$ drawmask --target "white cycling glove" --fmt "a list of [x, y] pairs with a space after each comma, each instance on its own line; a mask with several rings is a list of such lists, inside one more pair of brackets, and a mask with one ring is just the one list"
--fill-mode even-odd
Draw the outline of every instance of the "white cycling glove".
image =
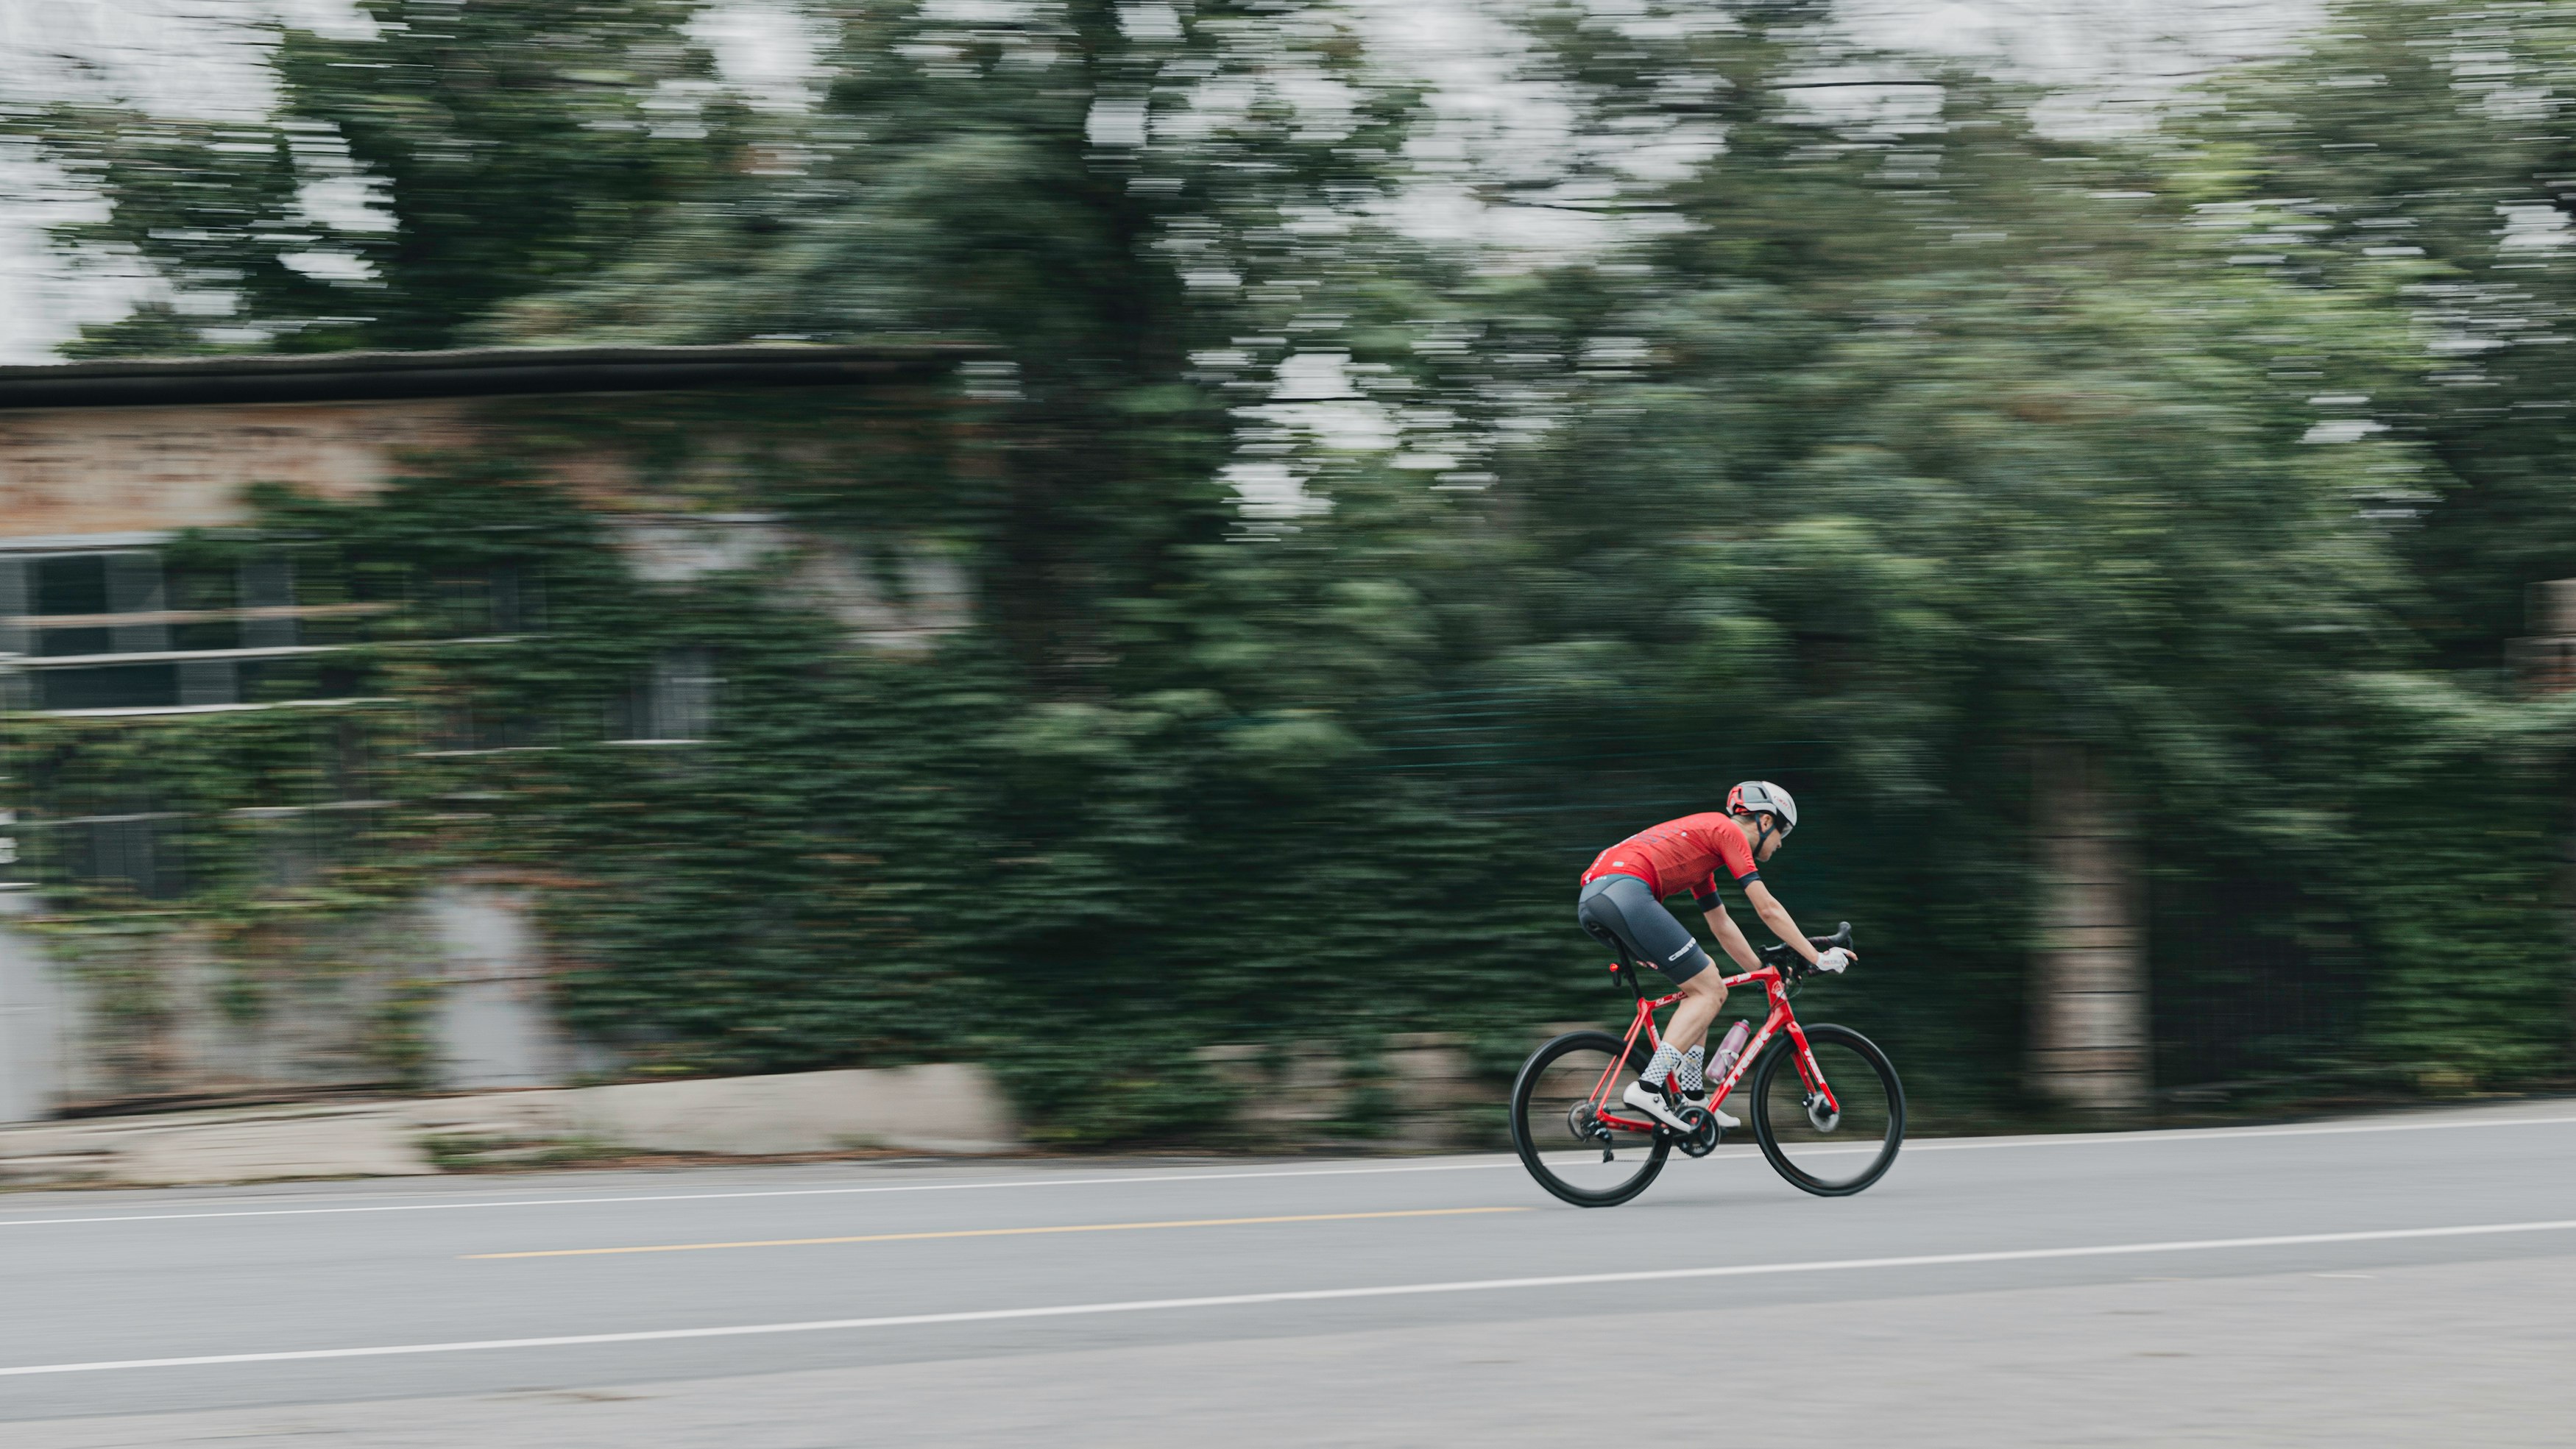
[[1815, 963], [1815, 967], [1818, 971], [1837, 974], [1845, 971], [1850, 963], [1852, 957], [1841, 948], [1833, 948], [1821, 952]]

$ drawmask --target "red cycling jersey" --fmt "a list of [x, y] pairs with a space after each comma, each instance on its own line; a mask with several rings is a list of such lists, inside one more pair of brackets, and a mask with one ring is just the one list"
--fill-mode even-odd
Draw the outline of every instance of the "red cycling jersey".
[[1642, 831], [1600, 853], [1581, 879], [1587, 884], [1605, 875], [1627, 874], [1644, 880], [1659, 899], [1687, 888], [1703, 912], [1716, 907], [1716, 871], [1722, 868], [1739, 886], [1759, 879], [1757, 864], [1743, 831], [1725, 813], [1705, 812], [1671, 820]]

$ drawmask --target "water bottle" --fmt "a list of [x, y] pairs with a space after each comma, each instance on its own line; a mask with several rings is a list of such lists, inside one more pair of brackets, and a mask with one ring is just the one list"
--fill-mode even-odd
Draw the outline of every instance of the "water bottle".
[[1733, 1069], [1751, 1033], [1751, 1024], [1743, 1019], [1733, 1023], [1723, 1038], [1708, 1068], [1707, 1077], [1713, 1082], [1722, 1082]]

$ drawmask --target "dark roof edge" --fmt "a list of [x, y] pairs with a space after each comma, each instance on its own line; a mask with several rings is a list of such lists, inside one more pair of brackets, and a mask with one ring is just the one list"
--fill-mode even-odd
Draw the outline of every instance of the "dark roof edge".
[[995, 355], [991, 348], [962, 344], [925, 343], [902, 345], [749, 345], [561, 348], [517, 347], [439, 351], [229, 355], [203, 358], [115, 359], [48, 365], [0, 367], [0, 409], [358, 400], [680, 390], [717, 387], [834, 386], [923, 379], [944, 373], [963, 361]]

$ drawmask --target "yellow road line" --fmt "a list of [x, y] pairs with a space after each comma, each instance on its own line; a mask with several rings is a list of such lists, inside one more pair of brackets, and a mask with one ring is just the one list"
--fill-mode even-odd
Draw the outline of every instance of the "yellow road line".
[[679, 1252], [712, 1250], [1100, 1232], [1488, 1214], [1527, 1211], [1526, 1207], [1506, 1206], [1297, 1215], [918, 1232], [771, 1240], [527, 1251], [460, 1255], [465, 1260], [484, 1260]]

